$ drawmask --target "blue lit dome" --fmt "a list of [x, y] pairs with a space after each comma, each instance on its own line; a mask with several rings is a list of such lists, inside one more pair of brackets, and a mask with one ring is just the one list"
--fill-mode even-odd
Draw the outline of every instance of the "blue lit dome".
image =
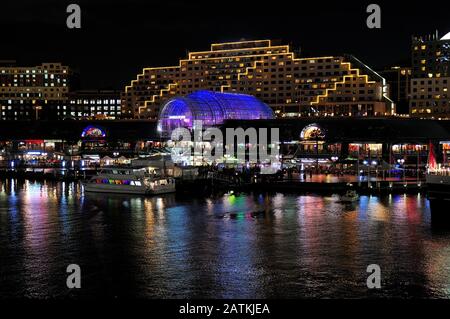
[[185, 127], [191, 129], [195, 120], [201, 120], [204, 127], [222, 124], [224, 120], [233, 119], [249, 120], [258, 119], [274, 119], [274, 113], [270, 107], [255, 97], [250, 95], [230, 93], [221, 93], [201, 90], [184, 97], [173, 98], [165, 103], [159, 115], [158, 130], [164, 133], [169, 133], [179, 127]]

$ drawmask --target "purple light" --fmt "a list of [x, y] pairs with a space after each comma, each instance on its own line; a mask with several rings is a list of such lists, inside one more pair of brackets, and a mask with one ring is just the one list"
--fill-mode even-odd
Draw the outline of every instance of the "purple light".
[[81, 135], [82, 138], [102, 138], [106, 137], [106, 134], [104, 130], [100, 128], [95, 126], [89, 125], [83, 131]]
[[192, 129], [193, 121], [198, 120], [202, 121], [203, 126], [211, 126], [223, 124], [224, 120], [233, 119], [251, 120], [262, 119], [274, 119], [274, 114], [271, 108], [266, 104], [262, 102], [255, 97], [250, 95], [230, 93], [221, 93], [209, 91], [197, 91], [187, 96], [175, 98], [170, 100], [164, 105], [160, 114], [158, 127], [160, 127], [163, 133], [169, 133], [179, 127], [183, 127]]

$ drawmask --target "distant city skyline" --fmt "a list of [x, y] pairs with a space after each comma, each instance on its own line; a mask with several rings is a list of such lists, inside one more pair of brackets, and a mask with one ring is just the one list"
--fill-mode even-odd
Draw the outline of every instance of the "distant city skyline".
[[76, 1], [82, 8], [82, 29], [70, 31], [65, 25], [66, 16], [65, 7], [75, 1], [41, 1], [19, 0], [0, 4], [0, 28], [9, 31], [3, 33], [0, 60], [16, 60], [19, 65], [32, 65], [44, 62], [60, 62], [80, 70], [82, 89], [110, 88], [122, 90], [143, 67], [176, 64], [187, 52], [208, 49], [210, 43], [246, 39], [278, 39], [291, 44], [293, 49], [301, 49], [301, 56], [330, 55], [351, 53], [373, 68], [378, 69], [394, 65], [410, 65], [411, 35], [425, 35], [439, 30], [441, 36], [450, 31], [447, 10], [438, 5], [424, 7], [413, 2], [409, 5], [378, 2], [382, 10], [382, 29], [376, 30], [367, 28], [365, 22], [368, 15], [365, 10], [369, 2], [321, 3], [286, 3], [276, 6], [265, 6], [252, 1], [241, 2], [231, 1], [219, 7], [200, 1], [193, 3], [178, 1], [156, 4], [133, 0], [124, 2], [98, 1]]

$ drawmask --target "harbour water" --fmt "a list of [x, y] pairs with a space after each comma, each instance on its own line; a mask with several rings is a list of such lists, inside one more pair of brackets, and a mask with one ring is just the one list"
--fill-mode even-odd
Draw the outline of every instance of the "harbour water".
[[[353, 204], [340, 203], [338, 197], [312, 194], [284, 194], [230, 193], [207, 197], [187, 197], [174, 194], [152, 197], [85, 194], [78, 183], [21, 181], [9, 179], [0, 181], [0, 298], [17, 297], [37, 298], [66, 297], [215, 298], [404, 297], [450, 298], [450, 228], [433, 226], [428, 200], [421, 194], [374, 196], [362, 196]], [[70, 264], [79, 264], [82, 274], [82, 289], [69, 290], [66, 286], [66, 267]], [[382, 289], [368, 290], [366, 267], [377, 263], [381, 268]]]

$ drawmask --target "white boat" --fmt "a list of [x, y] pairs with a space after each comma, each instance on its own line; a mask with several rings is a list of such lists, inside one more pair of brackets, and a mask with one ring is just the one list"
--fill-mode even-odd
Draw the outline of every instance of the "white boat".
[[354, 202], [358, 200], [359, 198], [359, 196], [355, 190], [348, 190], [345, 194], [340, 197], [340, 201], [343, 202]]
[[171, 177], [158, 176], [155, 171], [148, 167], [144, 168], [104, 168], [96, 175], [88, 181], [82, 183], [86, 192], [116, 193], [135, 194], [139, 194], [143, 195], [147, 194], [152, 195], [176, 192], [175, 191], [175, 179]]

